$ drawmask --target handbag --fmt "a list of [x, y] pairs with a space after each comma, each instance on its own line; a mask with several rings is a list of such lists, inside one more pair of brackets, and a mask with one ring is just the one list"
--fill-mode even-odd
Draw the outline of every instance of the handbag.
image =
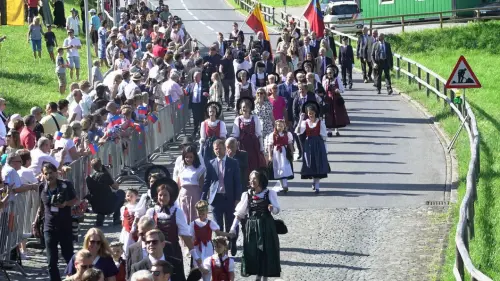
[[278, 235], [281, 235], [289, 233], [286, 225], [283, 220], [279, 219], [274, 219], [276, 231]]

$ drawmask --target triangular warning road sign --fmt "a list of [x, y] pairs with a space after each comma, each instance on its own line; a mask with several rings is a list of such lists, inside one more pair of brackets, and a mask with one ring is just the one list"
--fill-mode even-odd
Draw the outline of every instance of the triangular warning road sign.
[[455, 66], [445, 86], [447, 88], [461, 89], [462, 88], [480, 88], [482, 87], [479, 81], [466, 60], [464, 56], [460, 56], [460, 57]]

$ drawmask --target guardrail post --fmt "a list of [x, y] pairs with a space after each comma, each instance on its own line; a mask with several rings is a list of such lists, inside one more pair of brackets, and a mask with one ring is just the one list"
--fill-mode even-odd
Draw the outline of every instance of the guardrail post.
[[[421, 69], [418, 65], [417, 67], [417, 75], [420, 80], [421, 78]], [[420, 82], [418, 82], [418, 87], [420, 91], [422, 87], [422, 86]]]
[[[475, 202], [469, 204], [468, 211], [468, 216], [469, 228], [468, 226], [469, 233], [468, 233], [471, 240], [474, 238], [474, 224], [475, 208], [474, 206]], [[475, 190], [473, 196], [472, 198], [475, 198]]]
[[[438, 78], [435, 78], [435, 87], [438, 92], [440, 92], [440, 82]], [[439, 101], [439, 96], [436, 95], [437, 100]]]
[[[411, 63], [409, 62], [407, 62], [407, 69], [409, 73], [410, 74], [411, 74]], [[412, 79], [410, 75], [409, 74], [408, 79], [408, 84], [411, 84]]]
[[[450, 98], [452, 102], [454, 101], [455, 97], [455, 92], [454, 90], [450, 90]], [[450, 109], [453, 113], [453, 110], [450, 106]]]
[[441, 30], [443, 27], [443, 14], [442, 11], [439, 15], [440, 25]]
[[[428, 73], [426, 73], [426, 82], [429, 86], [430, 84], [430, 74]], [[426, 94], [428, 98], [430, 94], [430, 92], [429, 87], [428, 89], [426, 86]]]
[[275, 7], [272, 7], [272, 23], [274, 26], [275, 22]]
[[401, 16], [401, 20], [402, 30], [403, 34], [405, 32], [404, 27], [405, 22], [404, 21], [404, 16]]
[[370, 20], [370, 33], [372, 36], [373, 24], [373, 20]]
[[398, 56], [396, 62], [397, 67], [396, 76], [398, 80], [400, 77], [400, 68], [401, 66], [400, 59]]

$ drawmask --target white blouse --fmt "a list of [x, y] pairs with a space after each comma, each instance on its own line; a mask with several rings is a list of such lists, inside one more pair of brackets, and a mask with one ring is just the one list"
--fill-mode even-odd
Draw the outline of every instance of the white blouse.
[[[234, 216], [235, 214], [235, 219], [239, 217], [243, 218], [244, 217], [248, 214], [248, 196], [249, 198], [248, 192], [243, 192], [241, 198], [241, 199], [237, 206], [236, 205]], [[270, 202], [273, 206], [272, 214], [278, 214], [280, 210], [280, 207], [278, 201], [278, 197], [276, 191], [268, 189], [266, 189], [255, 195], [256, 196], [260, 198], [264, 198], [266, 192], [269, 192], [268, 199], [269, 197]]]
[[319, 121], [321, 121], [320, 124], [320, 135], [325, 141], [327, 137], [327, 132], [325, 124], [325, 122], [319, 119], [315, 119], [317, 120], [313, 123], [310, 119], [308, 119], [300, 122], [295, 131], [298, 135], [300, 135], [304, 133], [306, 129], [306, 123], [308, 124], [311, 129], [316, 127]]
[[[267, 140], [267, 144], [270, 145], [274, 145], [274, 133], [272, 133], [268, 135]], [[293, 144], [294, 138], [293, 140], [293, 136], [291, 132], [287, 132], [288, 144]], [[283, 133], [279, 133], [279, 135], [281, 138], [284, 134]]]
[[[179, 236], [191, 236], [191, 232], [184, 213], [178, 206], [176, 202], [170, 209], [170, 215], [171, 213], [172, 215], [177, 208], [176, 214], [175, 212], [176, 218], [176, 224], [178, 228], [178, 232]], [[149, 208], [146, 212], [146, 216], [147, 216], [153, 219], [156, 212], [158, 219], [165, 219], [167, 218], [167, 214], [160, 212], [161, 208], [160, 206], [156, 205], [155, 207], [151, 208]]]
[[206, 137], [206, 125], [207, 121], [209, 125], [211, 127], [216, 127], [219, 122], [220, 122], [220, 138], [221, 138], [225, 139], [227, 136], [227, 130], [225, 122], [218, 120], [217, 120], [214, 122], [213, 122], [208, 119], [201, 123], [200, 130], [200, 144], [201, 144], [205, 141]]
[[252, 91], [252, 95], [255, 99], [256, 93], [256, 89], [254, 84], [250, 82], [247, 82], [247, 84], [243, 86], [240, 82], [236, 82], [235, 93], [235, 99], [236, 101], [239, 100], [240, 96], [241, 89], [248, 89], [248, 87], [251, 87]]
[[179, 177], [179, 181], [181, 186], [188, 185], [199, 185], [199, 181], [201, 177], [205, 174], [206, 169], [205, 167], [201, 165], [197, 168], [196, 168], [192, 165], [185, 167], [181, 168], [181, 169], [178, 176]]
[[240, 120], [244, 123], [250, 123], [252, 118], [253, 118], [255, 125], [255, 133], [257, 137], [261, 137], [262, 135], [262, 130], [261, 123], [257, 115], [251, 115], [249, 119], [245, 119], [244, 117], [240, 115], [241, 116], [236, 117], [234, 121], [234, 124], [232, 128], [232, 137], [234, 137], [238, 139], [240, 136], [240, 130], [239, 126]]
[[195, 234], [194, 226], [195, 224], [199, 227], [202, 228], [206, 226], [208, 222], [209, 221], [210, 221], [210, 229], [214, 232], [220, 230], [220, 228], [216, 221], [215, 220], [211, 220], [202, 221], [199, 219], [197, 219], [190, 223], [191, 233], [194, 238]]

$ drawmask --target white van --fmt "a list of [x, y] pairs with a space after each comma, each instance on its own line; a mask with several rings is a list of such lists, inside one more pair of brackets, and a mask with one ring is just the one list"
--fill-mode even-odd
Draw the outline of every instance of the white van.
[[[360, 9], [356, 1], [335, 1], [328, 3], [323, 11], [324, 15], [324, 20], [325, 26], [340, 32], [347, 33], [357, 33], [361, 32], [364, 26], [364, 23], [362, 19], [362, 9]], [[320, 3], [328, 1], [332, 0], [325, 0]]]

